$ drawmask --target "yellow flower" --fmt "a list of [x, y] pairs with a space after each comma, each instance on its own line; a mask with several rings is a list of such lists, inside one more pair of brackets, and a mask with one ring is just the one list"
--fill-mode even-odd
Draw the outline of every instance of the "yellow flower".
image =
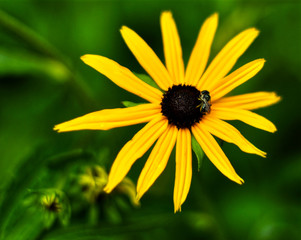
[[162, 91], [147, 84], [134, 75], [130, 70], [107, 58], [95, 55], [84, 55], [81, 59], [88, 65], [92, 67], [107, 77], [120, 87], [151, 102], [132, 107], [97, 111], [55, 126], [55, 130], [62, 132], [87, 129], [92, 130], [107, 130], [113, 128], [148, 122], [121, 150], [112, 165], [105, 191], [110, 192], [118, 185], [127, 174], [133, 164], [156, 142], [154, 147], [139, 177], [137, 187], [137, 194], [138, 200], [148, 190], [165, 168], [172, 150], [176, 143], [176, 171], [174, 189], [174, 211], [179, 211], [187, 196], [191, 184], [192, 170], [191, 135], [192, 133], [211, 162], [226, 176], [233, 181], [240, 184], [244, 182], [234, 170], [230, 162], [212, 135], [228, 142], [236, 144], [242, 151], [265, 157], [265, 153], [246, 140], [238, 130], [223, 120], [240, 120], [254, 127], [271, 132], [275, 132], [276, 128], [273, 123], [261, 116], [250, 111], [276, 103], [281, 99], [273, 92], [259, 92], [227, 97], [225, 95], [257, 74], [263, 67], [265, 59], [257, 59], [228, 74], [236, 62], [258, 35], [259, 31], [254, 28], [247, 29], [231, 39], [206, 68], [212, 43], [218, 23], [218, 15], [215, 13], [206, 20], [201, 28], [185, 71], [180, 40], [171, 12], [163, 12], [160, 21], [163, 39], [166, 68], [148, 44], [132, 30], [124, 26], [120, 29], [123, 39], [140, 64], [161, 89]]

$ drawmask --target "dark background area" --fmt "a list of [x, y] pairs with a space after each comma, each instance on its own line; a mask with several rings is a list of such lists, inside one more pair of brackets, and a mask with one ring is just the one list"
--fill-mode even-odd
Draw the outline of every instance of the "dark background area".
[[[241, 0], [199, 1], [91, 1], [0, 1], [0, 190], [0, 211], [1, 239], [185, 239], [256, 239], [263, 240], [286, 239], [301, 239], [301, 153], [300, 102], [301, 80], [300, 74], [301, 38], [301, 1], [245, 1]], [[184, 61], [187, 62], [202, 22], [214, 12], [219, 12], [219, 26], [212, 46], [211, 60], [234, 35], [247, 28], [256, 26], [260, 31], [260, 35], [237, 63], [234, 69], [256, 58], [265, 58], [267, 62], [259, 74], [235, 90], [233, 94], [261, 91], [274, 91], [283, 98], [277, 105], [255, 111], [273, 121], [279, 130], [275, 134], [267, 133], [238, 122], [231, 122], [253, 143], [268, 154], [266, 159], [241, 152], [236, 146], [224, 142], [223, 149], [239, 175], [246, 181], [241, 187], [226, 178], [205, 157], [199, 173], [194, 157], [192, 187], [180, 213], [173, 215], [174, 155], [172, 155], [166, 169], [153, 186], [141, 200], [141, 206], [136, 208], [126, 201], [127, 207], [121, 209], [110, 203], [110, 197], [106, 203], [89, 204], [80, 199], [81, 192], [72, 192], [72, 180], [87, 166], [98, 164], [105, 167], [108, 171], [119, 150], [143, 125], [132, 126], [105, 131], [83, 131], [58, 134], [52, 130], [53, 125], [99, 109], [122, 107], [121, 101], [142, 102], [139, 98], [119, 88], [80, 60], [80, 56], [89, 53], [108, 57], [138, 73], [145, 73], [126, 46], [118, 30], [124, 25], [136, 31], [163, 60], [163, 49], [159, 21], [160, 13], [165, 10], [171, 10], [175, 19], [181, 39]], [[25, 203], [28, 189], [51, 189], [64, 190], [71, 205], [71, 217], [67, 226], [63, 226], [57, 221], [47, 227], [39, 214], [32, 214]], [[148, 154], [133, 166], [129, 174], [135, 184]]]

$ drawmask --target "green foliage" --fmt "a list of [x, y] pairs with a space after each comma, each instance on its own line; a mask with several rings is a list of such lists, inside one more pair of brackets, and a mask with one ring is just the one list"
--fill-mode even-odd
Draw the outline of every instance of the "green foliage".
[[[87, 222], [93, 225], [98, 225], [100, 221], [106, 221], [118, 224], [123, 220], [123, 211], [129, 211], [133, 208], [130, 199], [123, 198], [123, 194], [117, 192], [110, 196], [105, 194], [100, 194], [95, 202], [89, 202], [85, 197], [85, 191], [80, 184], [80, 178], [87, 166], [92, 166], [96, 164], [102, 164], [103, 160], [91, 152], [80, 149], [76, 149], [66, 152], [54, 154], [45, 154], [45, 148], [43, 146], [29, 158], [24, 160], [22, 165], [17, 169], [16, 174], [12, 181], [7, 183], [3, 190], [4, 194], [0, 205], [1, 212], [0, 221], [0, 239], [16, 239], [20, 237], [23, 239], [37, 239], [46, 232], [58, 228], [57, 221], [62, 226], [66, 226], [71, 224], [71, 208], [73, 218], [83, 217], [80, 223], [86, 226]], [[99, 152], [98, 156], [102, 156], [105, 149]], [[84, 218], [82, 211], [86, 212]]]
[[[54, 155], [50, 157], [45, 154], [45, 149], [42, 147], [23, 162], [16, 171], [15, 177], [3, 187], [3, 193], [2, 200], [0, 204], [1, 213], [0, 218], [0, 233], [1, 231], [0, 239], [15, 239], [14, 237], [18, 236], [24, 227], [28, 230], [21, 234], [24, 239], [32, 239], [41, 233], [44, 228], [50, 228], [54, 222], [57, 214], [62, 224], [66, 225], [68, 223], [70, 216], [70, 209], [69, 202], [65, 194], [60, 189], [40, 189], [46, 183], [51, 186], [54, 187], [62, 181], [59, 175], [63, 173], [53, 173], [48, 167], [60, 159], [61, 163], [66, 163], [67, 160], [71, 158], [73, 162], [78, 159], [82, 159], [82, 161], [86, 161], [93, 156], [81, 150], [74, 150], [72, 151]], [[54, 195], [54, 199], [57, 199], [61, 210], [57, 212], [48, 211], [43, 205], [42, 198], [48, 195]]]
[[141, 104], [143, 103], [136, 103], [129, 101], [122, 101], [122, 104], [126, 107], [133, 107]]
[[[229, 239], [234, 240], [247, 239], [266, 240], [299, 239], [301, 226], [300, 189], [301, 182], [300, 127], [299, 95], [301, 80], [299, 71], [301, 38], [300, 4], [296, 1], [280, 2], [266, 1], [177, 1], [172, 3], [168, 1], [62, 1], [0, 1], [0, 148], [0, 240], [119, 239]], [[244, 185], [238, 186], [227, 179], [214, 168], [193, 136], [192, 145], [198, 166], [194, 168], [191, 189], [181, 213], [174, 214], [172, 205], [174, 174], [174, 160], [172, 156], [164, 172], [141, 200], [140, 208], [133, 204], [133, 193], [127, 194], [114, 191], [109, 195], [102, 193], [97, 196], [95, 202], [87, 201], [85, 189], [78, 181], [88, 167], [101, 166], [108, 171], [119, 150], [141, 126], [121, 128], [107, 131], [86, 131], [58, 134], [52, 130], [54, 125], [96, 110], [116, 107], [123, 98], [131, 100], [122, 102], [125, 107], [137, 106], [142, 100], [113, 85], [96, 71], [84, 65], [78, 57], [88, 53], [101, 55], [115, 60], [133, 71], [143, 72], [126, 46], [117, 30], [123, 25], [128, 26], [144, 38], [164, 63], [164, 55], [159, 23], [160, 13], [166, 9], [171, 10], [177, 23], [183, 49], [183, 60], [187, 63], [201, 24], [205, 18], [214, 12], [219, 12], [219, 24], [212, 48], [211, 59], [231, 37], [245, 29], [254, 26], [261, 31], [260, 35], [245, 54], [239, 59], [234, 69], [254, 59], [263, 57], [268, 61], [262, 71], [250, 81], [235, 90], [233, 94], [260, 91], [276, 91], [284, 99], [279, 105], [257, 111], [274, 122], [279, 130], [275, 135], [264, 133], [239, 123], [233, 123], [247, 139], [268, 153], [268, 157], [263, 160], [256, 156], [245, 154], [226, 142], [221, 146], [238, 173], [245, 181]], [[147, 156], [134, 163], [129, 175], [136, 183]], [[135, 74], [144, 82], [159, 89], [155, 82], [146, 74]]]
[[61, 82], [65, 82], [70, 78], [70, 74], [68, 69], [60, 62], [52, 59], [39, 56], [32, 53], [20, 50], [16, 51], [14, 50], [0, 49], [0, 64], [1, 66], [0, 71], [0, 75], [6, 75], [11, 74], [19, 76], [26, 75], [41, 74], [42, 76], [55, 81]]
[[134, 73], [137, 77], [149, 85], [160, 90], [161, 90], [154, 80], [147, 75], [138, 73]]

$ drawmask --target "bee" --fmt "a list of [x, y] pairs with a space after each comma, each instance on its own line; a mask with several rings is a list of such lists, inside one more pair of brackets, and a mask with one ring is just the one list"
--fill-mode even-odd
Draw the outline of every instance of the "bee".
[[201, 104], [200, 104], [196, 107], [200, 108], [200, 111], [205, 114], [210, 112], [211, 104], [211, 98], [209, 92], [207, 90], [203, 90], [198, 98], [199, 101], [201, 101]]

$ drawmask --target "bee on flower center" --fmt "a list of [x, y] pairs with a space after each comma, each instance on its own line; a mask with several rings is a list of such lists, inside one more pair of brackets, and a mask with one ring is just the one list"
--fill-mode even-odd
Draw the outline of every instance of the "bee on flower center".
[[201, 104], [198, 105], [197, 108], [200, 108], [200, 111], [205, 114], [208, 113], [210, 113], [211, 107], [211, 98], [209, 92], [207, 90], [203, 90], [200, 94], [198, 98], [199, 101], [201, 101]]

